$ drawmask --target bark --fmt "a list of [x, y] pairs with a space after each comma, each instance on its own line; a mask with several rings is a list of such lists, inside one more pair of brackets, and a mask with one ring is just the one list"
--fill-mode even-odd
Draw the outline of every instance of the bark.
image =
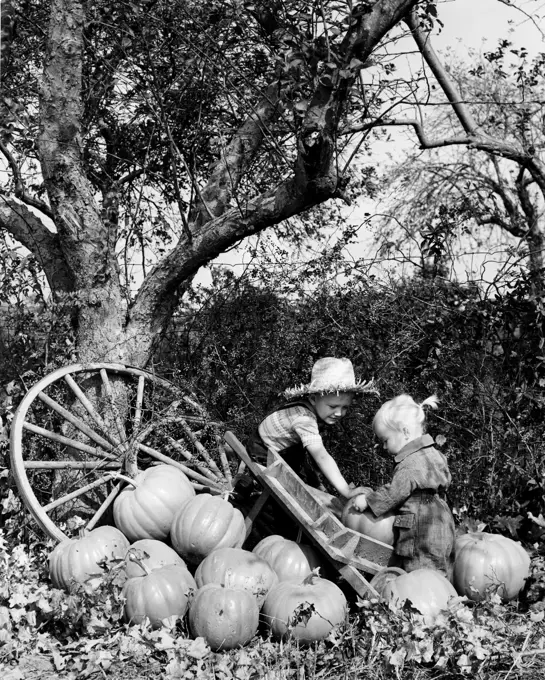
[[0, 203], [0, 226], [10, 233], [35, 256], [43, 269], [55, 295], [73, 292], [74, 288], [74, 279], [70, 268], [65, 260], [58, 235], [47, 229], [41, 219], [25, 205], [15, 200], [3, 199]]
[[115, 252], [116, 239], [115, 222], [103, 220], [92, 187], [85, 174], [82, 155], [81, 122], [83, 118], [83, 107], [81, 99], [82, 75], [83, 30], [85, 22], [84, 3], [79, 0], [52, 0], [47, 50], [41, 99], [41, 124], [38, 145], [43, 176], [55, 221], [64, 258], [73, 275], [78, 298], [79, 310], [77, 340], [81, 361], [95, 360], [122, 361], [126, 359], [123, 327], [126, 305], [121, 292], [119, 273]]

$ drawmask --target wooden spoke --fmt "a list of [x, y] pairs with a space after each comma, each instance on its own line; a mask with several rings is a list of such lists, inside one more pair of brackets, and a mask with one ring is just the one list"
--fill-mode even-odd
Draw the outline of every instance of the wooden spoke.
[[[143, 444], [138, 443], [137, 446], [140, 450], [148, 454], [154, 458], [166, 464], [172, 465], [183, 471], [187, 476], [200, 482], [204, 485], [209, 485], [211, 484], [211, 480], [185, 465], [154, 449]], [[213, 488], [221, 488], [214, 482], [212, 482]]]
[[43, 507], [44, 512], [49, 512], [54, 508], [58, 507], [85, 494], [89, 491], [107, 483], [111, 481], [112, 477], [110, 474], [82, 487], [76, 491], [61, 497]]
[[53, 441], [59, 443], [100, 458], [107, 458], [111, 460], [117, 460], [117, 457], [98, 448], [89, 446], [78, 441], [48, 430], [30, 423], [25, 423], [23, 427], [26, 430], [33, 432]]
[[86, 530], [90, 531], [97, 526], [99, 522], [112, 505], [120, 491], [125, 484], [124, 480], [122, 480], [117, 483], [86, 526]]
[[222, 475], [221, 471], [215, 462], [211, 457], [205, 447], [200, 443], [191, 429], [187, 423], [183, 418], [180, 418], [179, 422], [188, 437], [195, 447], [198, 452], [202, 457], [210, 466], [214, 472], [215, 472], [220, 476]]
[[230, 468], [223, 439], [218, 433], [215, 433], [215, 439], [219, 454], [220, 459], [225, 476], [231, 486], [232, 486], [233, 479]]
[[[175, 440], [171, 437], [167, 437], [166, 440], [172, 448], [182, 455], [187, 461], [194, 460], [194, 456], [189, 452], [185, 448], [180, 442]], [[220, 478], [209, 470], [209, 469], [199, 463], [195, 462], [195, 467], [207, 478], [216, 482], [219, 481]]]
[[38, 396], [40, 400], [41, 400], [56, 412], [63, 416], [63, 418], [96, 443], [102, 448], [107, 451], [114, 451], [114, 446], [107, 441], [86, 424], [78, 417], [55, 401], [47, 395], [42, 392]]
[[74, 394], [82, 405], [87, 411], [96, 424], [112, 444], [117, 447], [121, 444], [112, 434], [110, 430], [102, 418], [98, 413], [91, 402], [86, 396], [74, 379], [70, 375], [66, 375], [65, 380], [72, 390]]
[[24, 465], [26, 469], [43, 470], [66, 469], [70, 468], [74, 469], [91, 470], [102, 470], [106, 469], [117, 470], [121, 470], [122, 465], [121, 462], [115, 463], [96, 462], [86, 461], [61, 460], [63, 461], [25, 461]]
[[144, 394], [145, 380], [144, 376], [139, 376], [138, 380], [137, 395], [135, 412], [134, 421], [134, 428], [136, 431], [139, 429], [142, 415], [142, 407]]
[[127, 438], [125, 430], [123, 426], [119, 412], [108, 376], [106, 369], [101, 369], [100, 373], [110, 404], [118, 434], [121, 440], [123, 446], [126, 444]]

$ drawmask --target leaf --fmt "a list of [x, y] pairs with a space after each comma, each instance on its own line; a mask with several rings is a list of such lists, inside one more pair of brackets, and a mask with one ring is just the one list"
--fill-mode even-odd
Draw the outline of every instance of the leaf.
[[201, 659], [205, 657], [209, 654], [210, 650], [208, 645], [203, 637], [197, 637], [192, 643], [187, 651], [187, 655], [192, 657], [196, 659]]

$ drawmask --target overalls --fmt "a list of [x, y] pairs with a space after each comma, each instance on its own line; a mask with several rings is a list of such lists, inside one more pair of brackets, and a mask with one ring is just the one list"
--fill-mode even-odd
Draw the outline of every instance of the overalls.
[[368, 506], [376, 517], [392, 511], [397, 515], [394, 524], [394, 551], [397, 565], [409, 572], [419, 568], [432, 568], [438, 570], [451, 579], [454, 559], [455, 529], [453, 517], [445, 499], [445, 492], [452, 481], [446, 458], [433, 446], [434, 440], [430, 435], [424, 435], [407, 444], [395, 457], [396, 464], [391, 482], [370, 493], [367, 497]]

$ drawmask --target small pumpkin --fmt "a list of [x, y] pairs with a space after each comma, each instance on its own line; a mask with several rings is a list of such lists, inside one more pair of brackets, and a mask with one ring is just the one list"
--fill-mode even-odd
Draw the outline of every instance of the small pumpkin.
[[131, 624], [138, 624], [148, 618], [153, 628], [161, 628], [164, 620], [174, 616], [181, 618], [186, 614], [193, 593], [197, 590], [194, 578], [184, 565], [169, 565], [150, 571], [141, 563], [141, 568], [146, 572], [146, 576], [136, 576], [129, 579], [125, 582], [122, 593], [125, 599], [124, 610], [124, 619]]
[[415, 608], [423, 614], [425, 622], [429, 625], [433, 624], [438, 614], [443, 610], [447, 609], [450, 599], [457, 596], [457, 592], [449, 580], [438, 571], [425, 568], [399, 574], [396, 579], [386, 579], [380, 593], [382, 597], [386, 600], [396, 609], [403, 607], [404, 603], [409, 600]]
[[313, 571], [318, 568], [325, 568], [325, 561], [318, 552], [312, 546], [295, 542], [278, 535], [271, 535], [261, 540], [254, 548], [252, 552], [269, 563], [276, 573], [280, 581], [292, 580], [301, 581]]
[[[128, 578], [139, 576], [145, 576], [147, 572], [145, 566], [149, 571], [169, 565], [174, 565], [186, 567], [184, 560], [170, 547], [164, 542], [154, 539], [142, 539], [130, 545], [125, 556], [125, 571]], [[137, 560], [132, 559], [131, 556], [136, 556]]]
[[137, 540], [147, 538], [163, 540], [168, 536], [174, 515], [189, 499], [195, 497], [195, 490], [188, 478], [181, 470], [169, 465], [157, 465], [139, 473], [134, 479], [134, 486], [127, 485], [115, 500], [113, 509], [115, 525], [133, 542]]
[[173, 547], [189, 564], [196, 566], [214, 550], [225, 547], [241, 547], [245, 539], [246, 530], [244, 517], [241, 512], [228, 501], [210, 494], [199, 494], [187, 502], [175, 515], [171, 527], [170, 536]]
[[55, 587], [69, 591], [73, 588], [74, 584], [89, 581], [91, 585], [97, 585], [99, 581], [94, 581], [92, 577], [104, 572], [101, 563], [108, 559], [123, 559], [129, 546], [129, 542], [125, 535], [118, 529], [112, 526], [101, 526], [77, 538], [67, 539], [59, 543], [50, 554], [48, 559], [50, 579]]
[[230, 587], [249, 590], [256, 598], [260, 607], [271, 588], [279, 581], [276, 573], [269, 563], [252, 552], [239, 548], [232, 548], [228, 547], [214, 550], [199, 565], [195, 573], [195, 581], [199, 588], [209, 583], [214, 583], [225, 586], [228, 582]]
[[203, 637], [214, 652], [228, 650], [246, 645], [253, 638], [257, 631], [259, 622], [259, 609], [256, 598], [252, 593], [245, 589], [226, 587], [213, 583], [209, 583], [198, 589], [190, 606], [188, 619], [190, 631], [194, 637]]
[[514, 600], [523, 588], [529, 575], [530, 558], [527, 552], [519, 543], [501, 535], [497, 535], [484, 532], [472, 532], [457, 537], [455, 548], [456, 554], [453, 577], [454, 586], [460, 595], [464, 595], [474, 601], [482, 601], [488, 592], [496, 592], [505, 601]]
[[395, 513], [390, 512], [377, 517], [369, 509], [361, 512], [354, 509], [354, 504], [355, 498], [348, 500], [342, 512], [341, 520], [345, 526], [351, 529], [388, 545], [394, 545], [394, 529]]
[[302, 582], [282, 581], [271, 589], [262, 607], [262, 619], [275, 638], [292, 637], [305, 645], [328, 637], [331, 631], [345, 621], [347, 610], [347, 602], [343, 593], [337, 585], [331, 581], [319, 577], [313, 571]]

